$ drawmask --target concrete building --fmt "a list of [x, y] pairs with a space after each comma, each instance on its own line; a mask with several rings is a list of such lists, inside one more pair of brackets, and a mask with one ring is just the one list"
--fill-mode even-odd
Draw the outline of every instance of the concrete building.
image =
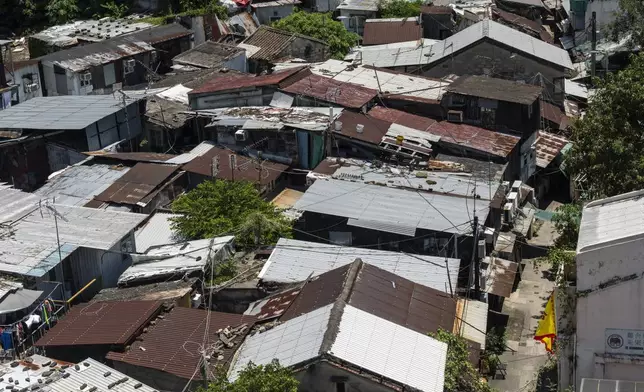
[[569, 54], [564, 50], [553, 46], [539, 39], [488, 19], [486, 19], [430, 46], [420, 46], [412, 50], [405, 48], [395, 48], [377, 51], [362, 51], [361, 63], [400, 71], [417, 73], [434, 78], [443, 78], [449, 75], [485, 75], [505, 79], [521, 81], [529, 84], [544, 85], [544, 96], [550, 101], [561, 106], [565, 97], [564, 77], [567, 71], [573, 68]]
[[569, 375], [577, 390], [582, 390], [582, 385], [591, 383], [587, 379], [597, 379], [635, 381], [641, 380], [644, 363], [641, 358], [644, 347], [644, 316], [641, 293], [644, 289], [641, 260], [644, 249], [644, 191], [641, 190], [591, 202], [583, 210], [576, 259], [577, 293], [576, 306], [576, 338], [575, 343], [576, 363], [572, 375], [567, 374], [562, 377], [563, 386], [568, 385]]
[[110, 93], [123, 87], [147, 82], [146, 76], [150, 69], [160, 72], [166, 72], [171, 69], [173, 57], [191, 48], [191, 32], [178, 24], [158, 26], [110, 39], [53, 53], [40, 57], [44, 88], [44, 94], [49, 96], [64, 95], [80, 95]]
[[374, 0], [340, 0], [340, 2], [335, 9], [337, 9], [340, 13], [338, 19], [342, 21], [346, 29], [359, 35], [362, 36], [364, 32], [366, 20], [371, 19], [376, 19], [379, 8], [378, 1]]
[[261, 25], [269, 25], [293, 13], [295, 7], [301, 4], [301, 0], [278, 0], [274, 1], [252, 3], [251, 6], [255, 16]]

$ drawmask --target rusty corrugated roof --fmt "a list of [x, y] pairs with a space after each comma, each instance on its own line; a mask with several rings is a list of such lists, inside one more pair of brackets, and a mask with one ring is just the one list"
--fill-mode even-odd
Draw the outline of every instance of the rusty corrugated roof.
[[[218, 365], [227, 365], [232, 356], [247, 334], [255, 321], [255, 317], [235, 314], [216, 312], [211, 312], [207, 322], [208, 311], [199, 309], [175, 307], [172, 311], [165, 315], [163, 319], [158, 319], [155, 325], [149, 327], [148, 331], [141, 340], [134, 342], [126, 352], [108, 352], [107, 359], [145, 368], [153, 369], [172, 374], [180, 378], [202, 380], [201, 372], [197, 371], [201, 358], [199, 351], [205, 334], [207, 338], [206, 348], [222, 343], [220, 331], [227, 328], [231, 330], [246, 324], [247, 328], [234, 336], [229, 336], [232, 347], [223, 346], [221, 353], [217, 354], [211, 349], [208, 353], [211, 357], [210, 365], [213, 372]], [[206, 333], [206, 326], [208, 322], [208, 328]], [[218, 360], [220, 354], [223, 358]]]
[[304, 69], [306, 67], [296, 67], [288, 69], [270, 74], [261, 75], [257, 76], [253, 74], [243, 73], [223, 73], [213, 74], [214, 77], [203, 84], [203, 85], [192, 90], [189, 95], [227, 91], [245, 88], [278, 85], [289, 77]]
[[289, 93], [301, 95], [340, 105], [349, 108], [359, 109], [374, 99], [377, 95], [377, 91], [350, 83], [342, 82], [334, 79], [312, 74], [282, 89]]
[[400, 18], [403, 20], [381, 20], [377, 19], [369, 20], [365, 23], [362, 45], [377, 45], [418, 40], [422, 38], [422, 27], [418, 22], [418, 17], [411, 18]]
[[533, 104], [539, 97], [542, 91], [543, 87], [524, 83], [519, 83], [514, 81], [477, 75], [460, 77], [450, 85], [446, 87], [446, 90], [453, 93], [490, 99], [527, 105]]
[[99, 303], [83, 304], [75, 306], [52, 328], [40, 339], [34, 344], [38, 347], [67, 346], [94, 345], [125, 345], [134, 339], [141, 329], [145, 327], [153, 317], [160, 313], [162, 301], [116, 301]]
[[[183, 170], [194, 173], [210, 177], [212, 173], [212, 161], [215, 156], [219, 156], [219, 173], [216, 178], [227, 180], [243, 180], [256, 183], [259, 176], [259, 168], [256, 162], [249, 158], [221, 148], [214, 147], [207, 152], [191, 161], [183, 166]], [[283, 171], [287, 170], [288, 166], [281, 164], [268, 161], [263, 161], [262, 165], [261, 184], [268, 184], [276, 179], [281, 175]], [[229, 154], [237, 155], [236, 161], [237, 169], [233, 172], [230, 166]]]
[[512, 292], [517, 272], [518, 272], [518, 263], [513, 262], [496, 257], [490, 257], [485, 260], [489, 262], [488, 271], [486, 278], [486, 292], [503, 297], [509, 298]]
[[303, 35], [265, 26], [259, 26], [261, 27], [242, 43], [262, 48], [249, 58], [254, 59], [272, 61], [279, 60], [283, 51], [297, 38], [308, 40], [322, 45], [329, 46], [326, 42], [312, 37]]
[[[337, 122], [342, 122], [342, 127], [341, 131], [333, 131], [340, 135], [374, 144], [380, 144], [392, 123], [386, 120], [380, 119], [361, 113], [352, 112], [345, 110], [337, 120]], [[362, 133], [358, 133], [356, 130], [356, 125], [361, 124], [364, 126]]]
[[249, 306], [248, 310], [243, 314], [256, 317], [258, 321], [266, 321], [281, 316], [289, 307], [295, 298], [299, 295], [301, 289], [300, 286], [277, 293], [271, 296], [255, 302]]
[[327, 272], [309, 280], [302, 288], [300, 293], [280, 320], [285, 321], [299, 316], [334, 302], [340, 298], [350, 305], [392, 322], [422, 333], [434, 332], [441, 328], [452, 332], [456, 314], [456, 303], [445, 293], [410, 281], [397, 275], [359, 261]]
[[513, 150], [520, 140], [518, 137], [488, 130], [484, 128], [466, 124], [458, 123], [453, 123], [446, 121], [441, 121], [431, 126], [428, 130], [430, 133], [441, 136], [440, 144], [452, 145], [462, 148], [481, 152], [495, 156], [506, 158]]
[[382, 120], [387, 121], [422, 131], [426, 130], [437, 121], [430, 118], [412, 114], [399, 110], [387, 108], [380, 106], [376, 106], [368, 112], [369, 116]]
[[552, 44], [554, 43], [553, 37], [548, 32], [540, 22], [529, 19], [517, 14], [503, 10], [494, 5], [491, 7], [493, 19], [502, 23], [505, 22], [528, 34], [539, 36], [539, 38], [545, 42]]
[[537, 166], [541, 168], [547, 167], [557, 156], [561, 151], [569, 142], [569, 140], [562, 136], [543, 131], [539, 131], [537, 137], [536, 144], [536, 156]]
[[143, 199], [164, 182], [180, 167], [177, 165], [170, 165], [139, 162], [125, 174], [99, 195], [95, 196], [95, 200], [120, 204], [127, 204], [134, 205]]

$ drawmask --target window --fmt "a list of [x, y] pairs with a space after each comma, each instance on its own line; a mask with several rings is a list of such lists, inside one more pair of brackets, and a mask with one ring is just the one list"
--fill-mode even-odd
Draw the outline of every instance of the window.
[[465, 96], [460, 95], [456, 94], [452, 94], [450, 100], [452, 101], [450, 101], [452, 106], [463, 106], [466, 104], [466, 100]]
[[92, 83], [92, 77], [91, 73], [87, 72], [87, 73], [80, 74], [80, 83], [81, 87], [83, 87], [90, 86]]
[[134, 72], [135, 64], [135, 60], [133, 59], [129, 59], [124, 61], [123, 62], [123, 73], [125, 74], [129, 74]]

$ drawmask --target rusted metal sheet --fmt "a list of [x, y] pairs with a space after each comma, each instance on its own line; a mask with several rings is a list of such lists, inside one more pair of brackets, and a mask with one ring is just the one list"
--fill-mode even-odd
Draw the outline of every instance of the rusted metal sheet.
[[569, 142], [569, 140], [562, 136], [539, 130], [536, 142], [536, 156], [537, 166], [541, 168], [547, 167], [557, 156], [561, 151]]
[[412, 114], [399, 110], [387, 108], [380, 106], [376, 106], [368, 112], [369, 116], [401, 125], [411, 128], [423, 131], [427, 130], [432, 125], [437, 121], [430, 118]]
[[151, 163], [144, 163], [140, 162], [99, 195], [95, 196], [95, 200], [120, 204], [128, 204], [132, 205], [137, 203], [143, 199], [155, 189], [168, 179], [174, 172], [178, 170], [179, 166], [175, 165], [167, 165]]
[[357, 109], [361, 108], [375, 98], [378, 94], [376, 90], [371, 89], [325, 77], [317, 75], [311, 75], [298, 81], [283, 89], [286, 92], [305, 96], [340, 105], [345, 107]]
[[206, 82], [200, 87], [194, 89], [188, 95], [211, 93], [234, 90], [253, 87], [259, 87], [277, 85], [289, 77], [303, 69], [305, 67], [298, 67], [265, 75], [255, 76], [254, 74], [238, 73], [227, 73], [213, 74], [214, 77]]
[[162, 301], [128, 301], [126, 302], [109, 302], [76, 305], [52, 328], [40, 339], [34, 344], [38, 347], [97, 345], [125, 345], [132, 341], [144, 326], [160, 312]]
[[506, 158], [513, 150], [521, 138], [488, 130], [480, 127], [458, 123], [453, 123], [446, 121], [441, 121], [429, 127], [427, 131], [433, 134], [441, 136], [439, 144], [443, 143], [457, 146], [463, 148], [483, 152], [495, 156]]
[[490, 257], [489, 260], [488, 273], [486, 279], [486, 292], [503, 297], [509, 298], [512, 292], [517, 272], [518, 272], [518, 263], [513, 262], [496, 257]]
[[236, 350], [248, 333], [255, 322], [255, 317], [242, 315], [217, 312], [209, 312], [205, 310], [179, 307], [175, 308], [155, 323], [141, 339], [133, 343], [126, 352], [111, 352], [107, 354], [106, 358], [113, 361], [122, 362], [135, 366], [162, 371], [186, 379], [202, 380], [203, 376], [199, 369], [202, 356], [198, 353], [205, 336], [207, 340], [207, 354], [211, 358], [209, 362], [210, 367], [209, 371], [216, 371], [218, 366], [225, 366], [231, 359]]
[[411, 17], [409, 18], [402, 18], [395, 20], [385, 20], [377, 19], [372, 21], [368, 20], [364, 27], [363, 41], [362, 45], [376, 45], [394, 43], [418, 40], [422, 38], [422, 27], [418, 22], [418, 17]]
[[[345, 110], [337, 120], [337, 123], [342, 123], [342, 129], [339, 131], [334, 131], [339, 135], [359, 140], [378, 145], [383, 139], [391, 125], [387, 120], [375, 118], [367, 114], [352, 112]], [[364, 126], [361, 134], [356, 131], [356, 126], [360, 124]]]
[[328, 46], [327, 42], [310, 37], [273, 28], [266, 26], [261, 26], [258, 30], [244, 41], [244, 44], [251, 45], [262, 48], [250, 57], [252, 59], [272, 61], [279, 60], [283, 55], [287, 48], [298, 38], [310, 41], [315, 44], [319, 45]]
[[301, 290], [300, 286], [287, 290], [283, 291], [261, 300], [257, 301], [250, 305], [248, 309], [244, 314], [256, 317], [258, 321], [266, 321], [280, 316], [288, 309], [291, 304], [297, 297]]
[[492, 78], [485, 76], [472, 75], [460, 77], [450, 85], [446, 87], [447, 91], [458, 94], [514, 103], [525, 105], [531, 105], [538, 99], [542, 92], [543, 88], [539, 86], [502, 79]]

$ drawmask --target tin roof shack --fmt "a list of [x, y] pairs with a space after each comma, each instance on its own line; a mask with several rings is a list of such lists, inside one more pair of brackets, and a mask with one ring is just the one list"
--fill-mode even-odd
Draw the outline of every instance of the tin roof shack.
[[284, 31], [266, 26], [262, 26], [249, 37], [247, 38], [239, 45], [248, 51], [249, 68], [250, 72], [258, 73], [264, 70], [270, 69], [271, 65], [283, 59], [292, 58], [302, 59], [308, 62], [317, 62], [324, 61], [331, 57], [331, 54], [327, 43], [318, 39], [303, 35]]
[[441, 40], [445, 39], [453, 34], [456, 30], [456, 23], [452, 7], [444, 5], [442, 6], [426, 5], [421, 7], [421, 16], [423, 32], [423, 37], [432, 39]]
[[[17, 188], [31, 190], [44, 183], [52, 172], [79, 161], [75, 151], [85, 151], [101, 149], [120, 140], [136, 138], [141, 132], [141, 122], [139, 102], [134, 99], [126, 99], [126, 110], [122, 101], [110, 95], [84, 97], [70, 96], [35, 98], [0, 112], [0, 132], [7, 138], [0, 141], [0, 179], [13, 184]], [[49, 148], [48, 142], [55, 142], [68, 148]]]
[[141, 22], [131, 19], [119, 19], [103, 18], [99, 20], [76, 21], [66, 24], [49, 27], [49, 28], [32, 35], [27, 38], [30, 57], [35, 58], [43, 56], [50, 53], [69, 49], [76, 46], [80, 46], [103, 41], [116, 37], [154, 27], [150, 24]]
[[213, 178], [213, 161], [218, 163], [217, 173], [214, 178], [231, 181], [240, 180], [258, 184], [260, 188], [260, 193], [264, 195], [281, 186], [281, 182], [285, 177], [284, 172], [288, 169], [287, 165], [251, 158], [237, 154], [229, 150], [225, 150], [217, 147], [214, 147], [201, 156], [184, 165], [182, 169], [188, 173], [189, 188], [193, 188], [202, 182]]
[[14, 105], [25, 101], [32, 98], [43, 96], [42, 87], [39, 70], [39, 60], [25, 60], [23, 61], [13, 61], [4, 65], [5, 78], [9, 86], [18, 86], [15, 90], [15, 96], [12, 95], [12, 104]]
[[344, 82], [315, 74], [299, 77], [293, 82], [280, 90], [285, 92], [294, 95], [294, 102], [296, 106], [311, 106], [316, 107], [333, 105], [352, 109], [365, 111], [372, 106], [378, 94], [377, 90], [363, 87], [357, 84]]
[[556, 200], [566, 200], [571, 196], [570, 179], [566, 177], [562, 168], [564, 152], [572, 146], [569, 140], [563, 136], [557, 135], [543, 131], [539, 131], [535, 145], [537, 170], [531, 182], [535, 189], [536, 197], [539, 200], [544, 200], [548, 194], [549, 196], [560, 195], [561, 199], [558, 197], [553, 198]]
[[540, 97], [543, 87], [484, 76], [468, 76], [459, 78], [448, 87], [449, 94], [444, 97], [443, 102], [448, 114], [448, 121], [459, 123], [465, 123], [479, 125], [485, 128], [519, 136], [520, 140], [520, 179], [525, 182], [536, 172], [536, 155], [533, 146], [537, 138], [537, 132], [541, 125], [540, 116], [536, 115], [540, 110]]
[[303, 3], [299, 0], [277, 0], [275, 1], [269, 1], [253, 3], [251, 5], [254, 15], [262, 25], [269, 25], [276, 21], [288, 16], [294, 12], [294, 8]]
[[[229, 378], [236, 379], [239, 372], [250, 362], [259, 365], [265, 365], [276, 359], [284, 366], [292, 368], [303, 389], [319, 389], [328, 390], [345, 388], [347, 383], [358, 389], [371, 391], [416, 390], [439, 392], [443, 390], [447, 345], [428, 336], [426, 331], [442, 324], [453, 327], [453, 314], [449, 316], [452, 300], [440, 300], [442, 294], [422, 292], [421, 287], [358, 261], [352, 264], [317, 277], [307, 283], [302, 291], [280, 319], [282, 323], [271, 329], [250, 335], [242, 345], [229, 373]], [[429, 302], [434, 294], [436, 308], [431, 308], [428, 303], [412, 299], [416, 289], [416, 298], [422, 297]], [[417, 304], [432, 314], [410, 314]], [[390, 301], [395, 295], [398, 301], [395, 306]], [[383, 293], [393, 291], [397, 293], [390, 296]], [[385, 276], [393, 280], [383, 282]], [[424, 332], [419, 332], [413, 327], [421, 328]]]
[[496, 6], [491, 7], [492, 19], [498, 22], [518, 30], [546, 42], [554, 45], [554, 40], [552, 36], [541, 23], [539, 17], [537, 20], [529, 19], [523, 16], [505, 10]]
[[150, 69], [163, 73], [169, 71], [172, 64], [172, 58], [184, 51], [190, 49], [192, 32], [177, 24], [158, 26], [103, 41], [48, 54], [39, 58], [43, 77], [44, 94], [48, 96], [63, 95], [80, 95], [110, 93], [120, 89], [124, 86], [140, 84], [145, 82]]
[[162, 312], [162, 301], [111, 301], [76, 305], [35, 343], [35, 347], [44, 349], [47, 354], [53, 357], [72, 362], [78, 362], [85, 358], [90, 357], [98, 361], [104, 361], [106, 354], [111, 351], [122, 351], [133, 342], [136, 337], [142, 333], [145, 327]]
[[430, 46], [420, 46], [411, 50], [407, 48], [396, 48], [377, 51], [362, 51], [362, 63], [402, 71], [407, 71], [435, 78], [443, 78], [449, 75], [481, 75], [492, 74], [503, 79], [524, 81], [534, 84], [543, 77], [545, 86], [545, 95], [558, 104], [563, 103], [565, 94], [564, 79], [565, 73], [573, 68], [568, 52], [512, 28], [491, 20], [485, 19], [449, 37]]
[[377, 45], [417, 40], [423, 38], [423, 31], [418, 17], [411, 17], [409, 18], [368, 19], [367, 18], [364, 29], [362, 45], [366, 46], [371, 45]]
[[189, 391], [203, 385], [204, 379], [200, 370], [202, 355], [198, 354], [200, 342], [206, 338], [209, 343], [205, 354], [209, 359], [206, 365], [206, 371], [210, 380], [221, 371], [226, 372], [235, 353], [255, 322], [255, 317], [242, 315], [176, 307], [162, 318], [157, 319], [155, 324], [150, 326], [144, 335], [123, 352], [109, 352], [107, 358], [117, 370], [136, 378], [159, 390], [177, 392], [182, 392], [187, 385]]
[[234, 252], [234, 235], [209, 239], [190, 241], [175, 244], [155, 246], [149, 249], [143, 254], [132, 254], [132, 266], [125, 270], [118, 280], [118, 284], [122, 287], [175, 280], [180, 280], [190, 276], [205, 280], [204, 275], [209, 268], [208, 262], [221, 262], [228, 259]]
[[167, 164], [139, 162], [102, 192], [94, 197], [92, 201], [84, 206], [95, 208], [123, 207], [127, 210], [149, 214], [159, 207], [168, 205], [187, 188], [187, 178], [184, 172], [179, 170], [180, 166]]
[[246, 52], [243, 48], [211, 41], [206, 42], [180, 54], [172, 59], [173, 63], [173, 67], [177, 65], [200, 68], [223, 68], [235, 70], [241, 72], [247, 72], [247, 65]]
[[197, 110], [249, 106], [262, 106], [269, 105], [273, 97], [274, 92], [278, 90], [280, 85], [292, 83], [290, 80], [299, 78], [303, 67], [299, 67], [267, 74], [258, 75], [243, 73], [225, 73], [213, 74], [212, 78], [188, 93], [190, 109]]
[[570, 371], [576, 376], [575, 382], [578, 389], [584, 378], [638, 380], [642, 371], [641, 357], [642, 351], [641, 337], [644, 329], [644, 321], [641, 314], [641, 301], [638, 293], [643, 289], [641, 254], [644, 243], [644, 227], [641, 220], [644, 215], [644, 190], [632, 192], [594, 201], [586, 205], [583, 210], [576, 253], [576, 318], [573, 322], [576, 327], [576, 369]]
[[[372, 246], [380, 244], [377, 248], [396, 251], [402, 250], [423, 254], [455, 257], [469, 262], [472, 250], [471, 223], [469, 211], [473, 211], [473, 199], [464, 197], [434, 192], [427, 190], [411, 190], [368, 183], [352, 182], [348, 176], [346, 181], [338, 179], [327, 179], [315, 181], [296, 204], [294, 208], [305, 212], [297, 223], [296, 238], [306, 240], [318, 240], [323, 238], [328, 242], [341, 245]], [[484, 194], [476, 202], [480, 221], [484, 222], [487, 218], [490, 201], [486, 199]], [[305, 232], [315, 232], [316, 236], [310, 236]]]
[[82, 297], [90, 296], [104, 287], [115, 287], [118, 278], [131, 263], [131, 259], [125, 254], [134, 250], [134, 229], [144, 220], [145, 215], [54, 204], [35, 195], [26, 193], [13, 189], [0, 189], [0, 197], [3, 201], [0, 211], [0, 220], [7, 223], [0, 236], [2, 253], [0, 264], [0, 271], [20, 277], [24, 280], [28, 288], [40, 287], [44, 281], [62, 282], [67, 292], [77, 292], [93, 279], [98, 280], [86, 290]]
[[[211, 121], [204, 130], [206, 137], [225, 147], [235, 151], [244, 151], [256, 158], [259, 150], [263, 158], [274, 161], [307, 169], [314, 167], [321, 161], [325, 151], [325, 133], [330, 127], [329, 110], [325, 108], [317, 109], [313, 108], [269, 107], [244, 107], [236, 108], [218, 109], [198, 112], [200, 116], [210, 116]], [[281, 98], [292, 98], [276, 91], [272, 104]], [[332, 113], [338, 115], [342, 109], [334, 108]]]
[[332, 59], [323, 63], [311, 65], [310, 69], [313, 74], [323, 76], [338, 81], [360, 86], [378, 91], [380, 101], [387, 106], [418, 114], [424, 114], [444, 119], [445, 114], [440, 104], [441, 99], [452, 81], [448, 80], [440, 80], [382, 69], [375, 68], [369, 65], [360, 65]]

